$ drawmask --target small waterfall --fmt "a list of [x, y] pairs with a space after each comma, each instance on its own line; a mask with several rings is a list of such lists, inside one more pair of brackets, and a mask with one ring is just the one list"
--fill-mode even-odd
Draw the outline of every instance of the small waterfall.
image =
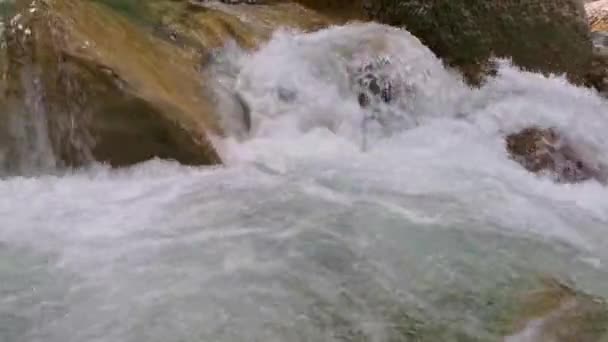
[[[95, 144], [85, 127], [89, 121], [86, 94], [81, 89], [87, 85], [71, 77], [69, 67], [63, 63], [62, 57], [54, 55], [50, 49], [44, 57], [40, 57], [41, 52], [31, 48], [31, 31], [19, 23], [20, 14], [7, 21], [7, 28], [2, 34], [1, 60], [3, 84], [0, 112], [0, 174], [25, 175], [35, 175], [53, 173], [63, 168], [92, 162], [91, 149]], [[52, 66], [44, 65], [49, 59]]]

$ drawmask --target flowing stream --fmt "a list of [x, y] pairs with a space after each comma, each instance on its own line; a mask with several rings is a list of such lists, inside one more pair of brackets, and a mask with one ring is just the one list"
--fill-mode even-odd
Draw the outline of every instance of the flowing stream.
[[[156, 159], [127, 169], [111, 170], [99, 164], [80, 170], [33, 176], [11, 176], [0, 179], [0, 341], [5, 342], [352, 341], [498, 341], [511, 333], [504, 320], [515, 311], [517, 293], [535, 288], [543, 276], [570, 282], [581, 291], [608, 299], [608, 188], [594, 181], [573, 185], [555, 184], [550, 178], [531, 174], [509, 158], [504, 145], [504, 135], [530, 126], [555, 127], [586, 147], [595, 160], [608, 163], [608, 102], [592, 91], [570, 85], [561, 77], [546, 77], [517, 70], [503, 61], [498, 75], [479, 89], [468, 88], [414, 37], [407, 32], [374, 24], [355, 24], [308, 34], [282, 31], [252, 56], [229, 45], [215, 56], [216, 64], [209, 70], [228, 90], [238, 92], [251, 107], [252, 132], [217, 142], [227, 164], [222, 167], [194, 168]], [[363, 110], [357, 95], [370, 87], [358, 83], [370, 71], [374, 82], [391, 85], [391, 100], [387, 104], [372, 91]], [[226, 116], [225, 126], [238, 119]]]

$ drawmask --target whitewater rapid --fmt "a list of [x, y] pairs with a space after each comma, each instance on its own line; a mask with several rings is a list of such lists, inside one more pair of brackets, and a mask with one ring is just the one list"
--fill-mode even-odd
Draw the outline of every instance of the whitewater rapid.
[[[373, 24], [356, 24], [305, 34], [281, 30], [259, 51], [249, 54], [231, 45], [219, 52], [211, 71], [228, 90], [238, 92], [251, 106], [252, 132], [217, 141], [226, 166], [196, 168], [155, 160], [117, 171], [98, 165], [52, 175], [4, 177], [0, 182], [0, 341], [62, 342], [105, 341], [402, 341], [501, 340], [500, 314], [511, 305], [511, 296], [518, 288], [533, 288], [538, 277], [548, 276], [573, 282], [577, 288], [608, 299], [608, 188], [594, 181], [566, 186], [528, 172], [507, 156], [503, 136], [529, 126], [557, 127], [600, 162], [608, 162], [608, 102], [591, 90], [575, 87], [559, 76], [548, 77], [520, 71], [503, 61], [497, 76], [479, 89], [469, 88], [414, 37], [404, 31]], [[377, 102], [372, 109], [360, 108], [351, 77], [356, 66], [381, 57], [391, 62], [378, 70], [398, 86], [394, 103]], [[389, 126], [362, 127], [370, 110], [386, 118]], [[227, 114], [225, 125], [230, 128], [235, 119]]]

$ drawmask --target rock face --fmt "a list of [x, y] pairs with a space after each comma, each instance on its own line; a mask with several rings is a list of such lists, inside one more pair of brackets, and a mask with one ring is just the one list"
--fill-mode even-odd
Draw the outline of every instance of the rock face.
[[15, 16], [7, 30], [7, 48], [8, 60], [6, 96], [10, 115], [36, 115], [35, 120], [46, 120], [50, 144], [59, 164], [66, 166], [80, 165], [93, 159], [117, 166], [128, 165], [156, 157], [174, 159], [186, 164], [204, 164], [219, 163], [220, 159], [207, 137], [208, 133], [221, 133], [210, 104], [205, 95], [207, 91], [196, 75], [198, 60], [194, 55], [177, 49], [159, 39], [155, 39], [122, 17], [93, 2], [87, 1], [65, 0], [66, 1], [21, 2], [22, 10]]
[[596, 89], [603, 95], [608, 98], [608, 54], [599, 53], [595, 55], [590, 68], [586, 75], [586, 83], [587, 85]]
[[521, 164], [528, 170], [535, 173], [544, 173], [553, 177], [557, 182], [566, 183], [575, 183], [591, 179], [594, 179], [604, 183], [606, 182], [605, 170], [600, 166], [594, 165], [590, 162], [582, 157], [581, 153], [577, 152], [573, 145], [557, 131], [553, 129], [529, 128], [520, 132], [507, 136], [506, 141], [507, 150], [513, 159]]
[[608, 31], [608, 0], [600, 0], [591, 2], [585, 4], [585, 7], [588, 17], [592, 32], [593, 31]]
[[489, 57], [512, 57], [514, 63], [529, 70], [552, 73], [566, 73], [574, 81], [582, 81], [591, 61], [591, 44], [589, 38], [589, 31], [582, 3], [578, 0], [467, 1], [459, 0], [378, 0], [374, 1], [362, 0], [355, 1], [339, 0], [300, 0], [303, 4], [330, 14], [341, 8], [353, 18], [369, 18], [384, 23], [405, 28], [416, 36], [449, 64], [460, 68], [470, 81], [478, 81], [482, 73], [487, 72], [487, 61]]
[[[278, 26], [312, 27], [329, 24], [323, 18], [296, 4], [280, 4], [269, 6], [236, 5], [211, 2], [207, 5], [185, 1], [160, 0], [147, 2], [132, 0], [119, 1], [111, 0], [17, 0], [18, 13], [6, 27], [6, 57], [2, 61], [4, 80], [0, 116], [0, 138], [9, 151], [0, 151], [0, 163], [16, 172], [42, 166], [78, 166], [94, 160], [117, 166], [129, 165], [155, 157], [173, 159], [185, 164], [214, 164], [222, 162], [209, 137], [225, 134], [218, 112], [218, 82], [212, 78], [205, 78], [201, 73], [209, 59], [211, 49], [221, 46], [230, 38], [245, 48], [252, 48], [267, 39]], [[240, 102], [235, 95], [232, 107], [244, 113], [245, 108], [238, 109]], [[33, 150], [47, 149], [44, 153]]]

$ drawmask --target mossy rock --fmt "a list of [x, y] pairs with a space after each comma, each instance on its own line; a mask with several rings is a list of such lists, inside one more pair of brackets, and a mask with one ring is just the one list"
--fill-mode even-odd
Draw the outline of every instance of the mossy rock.
[[[178, 49], [133, 24], [126, 18], [95, 2], [74, 0], [43, 2], [22, 1], [17, 3], [20, 12], [7, 31], [8, 70], [6, 96], [7, 108], [5, 115], [26, 115], [35, 112], [38, 120], [46, 120], [50, 144], [59, 165], [78, 166], [93, 160], [105, 162], [115, 166], [129, 165], [155, 157], [173, 159], [186, 164], [215, 164], [221, 161], [208, 138], [208, 134], [222, 134], [208, 97], [210, 84], [203, 84], [197, 72], [199, 58], [188, 51]], [[17, 160], [20, 156], [11, 156], [9, 160]]]

